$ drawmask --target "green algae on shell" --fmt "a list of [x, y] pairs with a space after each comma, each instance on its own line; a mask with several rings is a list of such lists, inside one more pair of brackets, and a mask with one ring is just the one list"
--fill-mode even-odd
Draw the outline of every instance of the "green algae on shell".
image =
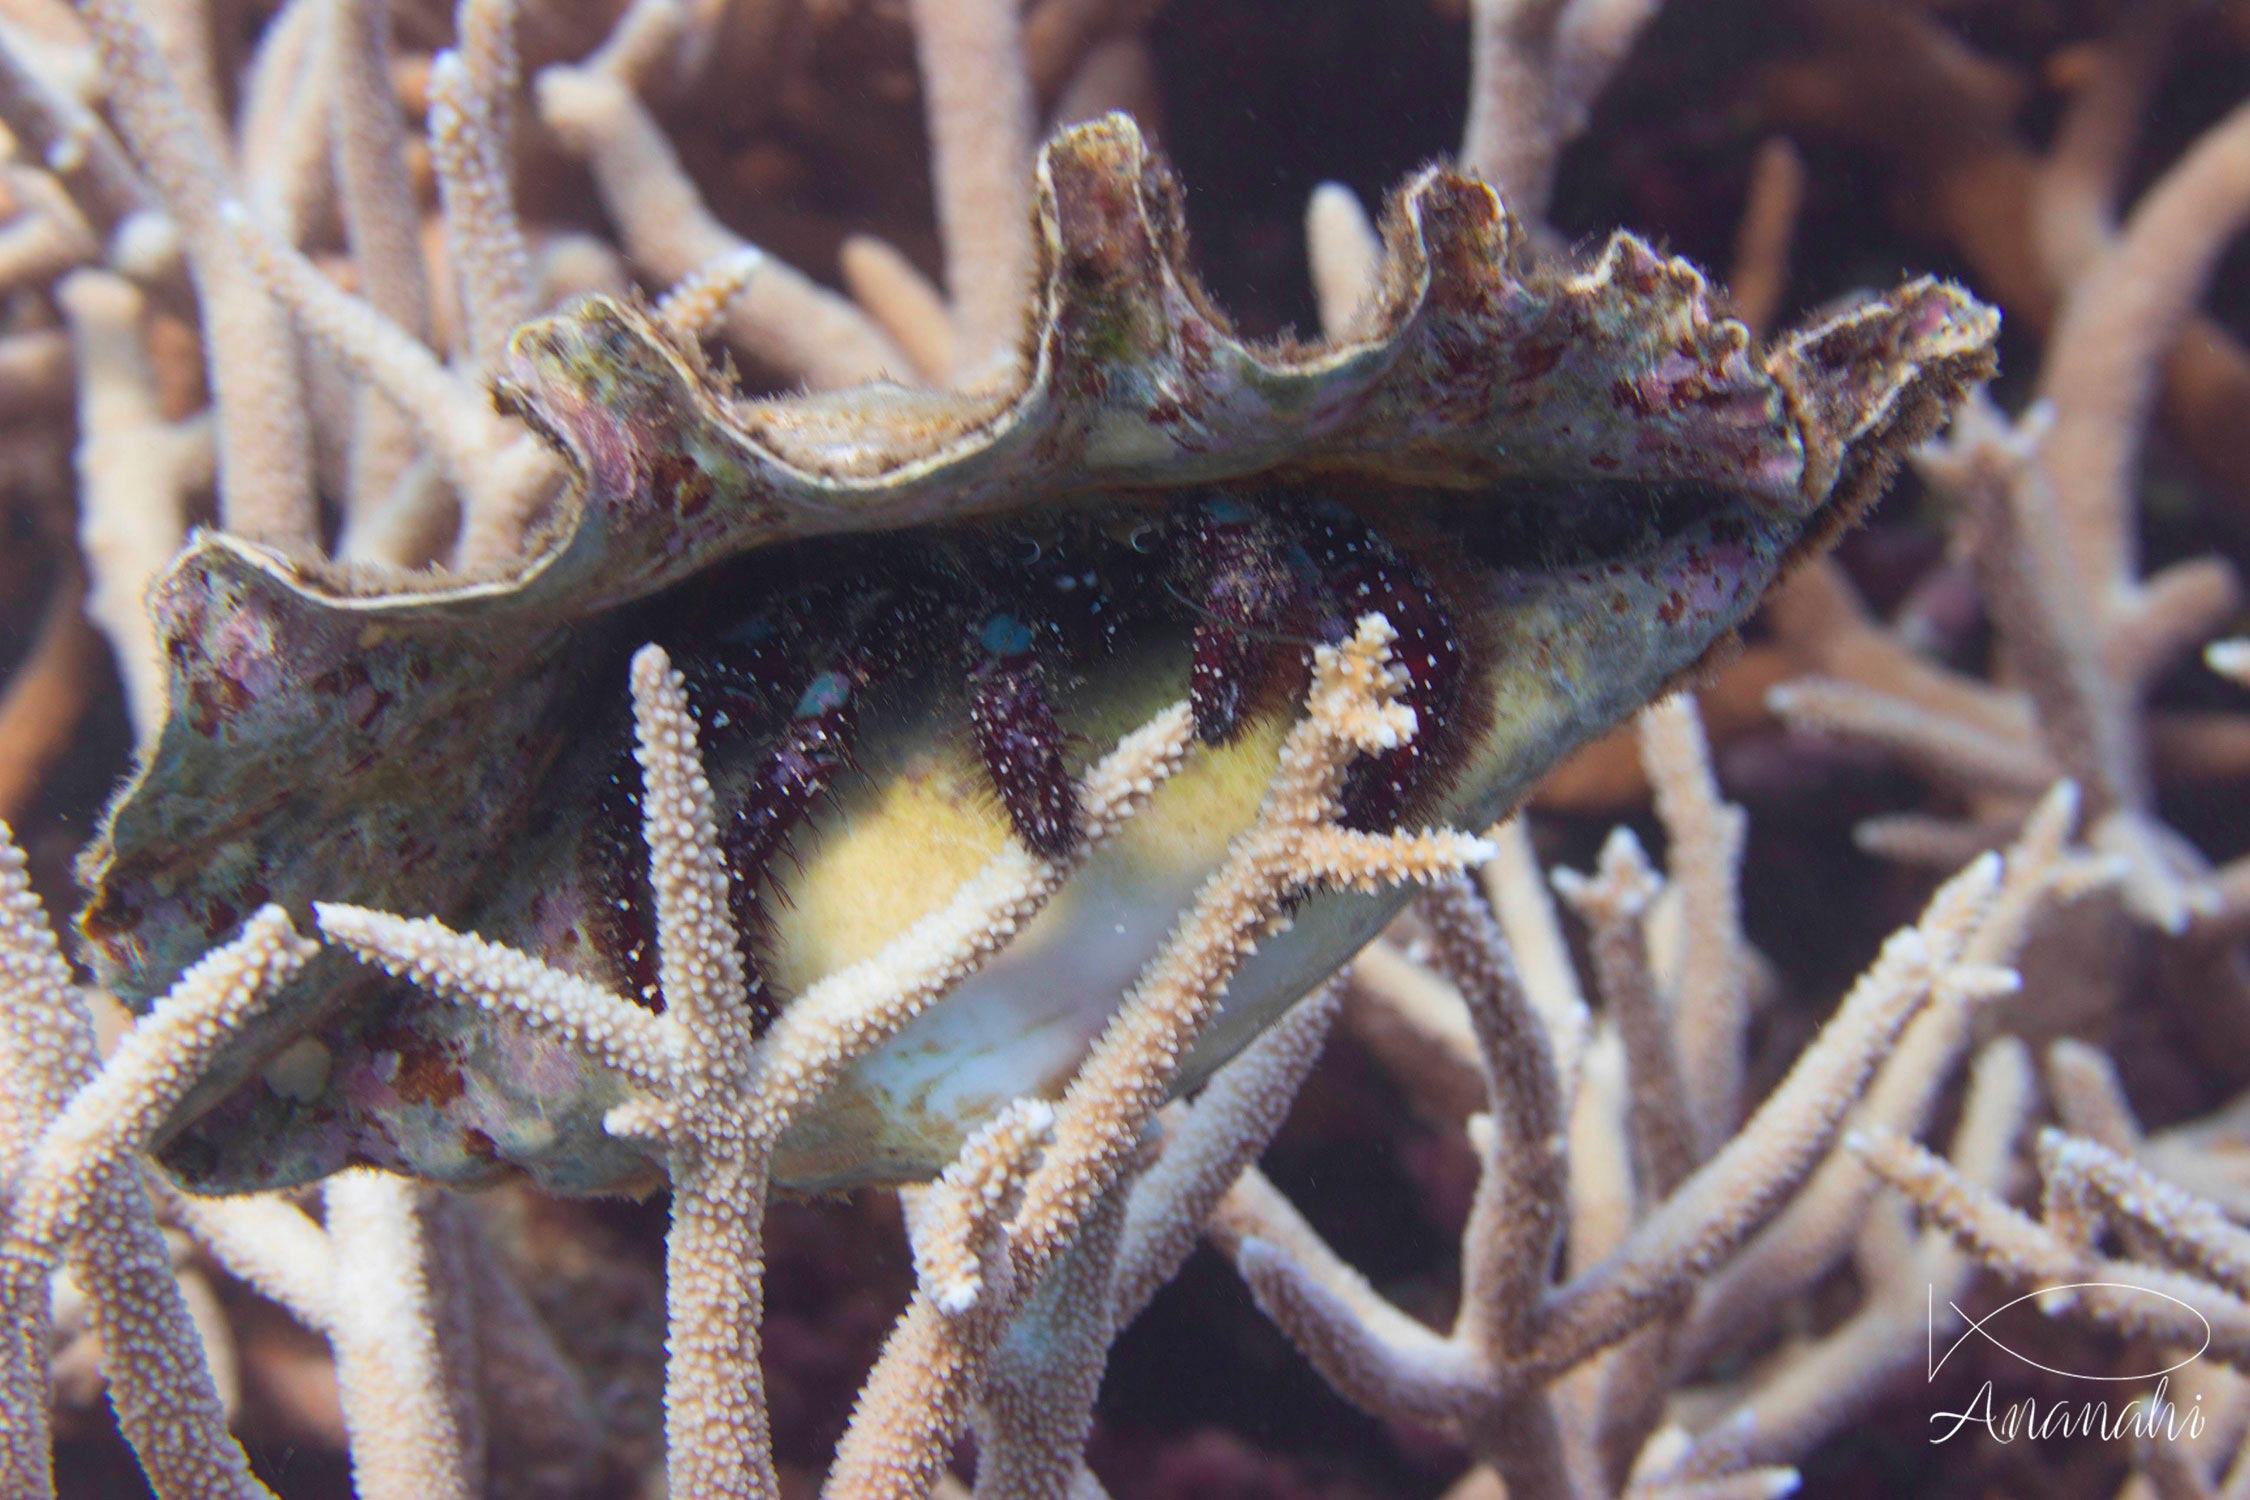
[[[1339, 504], [1442, 569], [1447, 602], [1473, 638], [1463, 724], [1422, 814], [1476, 824], [1513, 806], [1551, 763], [1676, 680], [1743, 619], [1787, 564], [1860, 513], [1896, 459], [1991, 368], [1997, 317], [1948, 285], [1917, 281], [1757, 352], [1692, 269], [1621, 233], [1583, 267], [1524, 270], [1515, 228], [1485, 184], [1437, 167], [1403, 185], [1388, 211], [1380, 288], [1366, 336], [1338, 344], [1260, 346], [1237, 337], [1189, 272], [1176, 184], [1126, 120], [1115, 117], [1060, 134], [1040, 155], [1036, 201], [1041, 257], [1019, 383], [951, 396], [888, 387], [745, 401], [631, 306], [596, 298], [517, 333], [501, 397], [559, 447], [574, 473], [527, 563], [505, 579], [366, 581], [217, 535], [197, 540], [152, 596], [170, 664], [168, 716], [91, 855], [85, 929], [105, 983], [140, 1006], [261, 902], [343, 901], [443, 920], [625, 990], [577, 851], [632, 647], [830, 567], [879, 577], [891, 559], [1003, 528], [1036, 538], [1071, 516], [1163, 515], [1216, 492], [1276, 508]], [[266, 1025], [242, 1037], [174, 1123], [164, 1159], [195, 1187], [245, 1189], [303, 1181], [361, 1159], [456, 1182], [520, 1170], [560, 1190], [615, 1190], [655, 1180], [647, 1148], [603, 1131], [622, 1083], [504, 1019], [443, 1005], [328, 953], [307, 970]], [[1236, 740], [1204, 750], [992, 965], [852, 1073], [783, 1143], [780, 1178], [802, 1188], [927, 1175], [1005, 1098], [1058, 1086], [1261, 792], [1291, 703], [1269, 696]], [[1011, 829], [972, 755], [961, 688], [925, 674], [869, 692], [853, 761], [773, 870], [762, 966], [777, 999], [872, 950], [965, 878]], [[1073, 770], [1187, 685], [1191, 613], [1164, 606], [1055, 678], [1052, 697]], [[1192, 1083], [1379, 927], [1402, 897], [1315, 893], [1233, 983], [1221, 1019], [1182, 1075]], [[797, 650], [821, 644], [821, 619], [786, 622]]]

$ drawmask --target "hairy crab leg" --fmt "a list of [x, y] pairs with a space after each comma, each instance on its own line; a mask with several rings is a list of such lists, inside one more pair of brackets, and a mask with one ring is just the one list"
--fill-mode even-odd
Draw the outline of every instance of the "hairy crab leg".
[[1429, 786], [1432, 767], [1446, 764], [1459, 730], [1457, 719], [1470, 669], [1456, 621], [1435, 584], [1368, 524], [1341, 506], [1324, 506], [1300, 526], [1324, 594], [1323, 638], [1341, 639], [1354, 620], [1370, 612], [1381, 613], [1398, 633], [1393, 656], [1408, 680], [1399, 700], [1416, 711], [1418, 730], [1404, 745], [1356, 760], [1347, 777], [1342, 797], [1345, 826], [1366, 831], [1388, 831], [1409, 815]]
[[1250, 701], [1275, 651], [1270, 642], [1302, 588], [1280, 559], [1276, 528], [1260, 510], [1240, 499], [1223, 497], [1204, 502], [1190, 530], [1200, 567], [1201, 616], [1193, 629], [1190, 702], [1200, 740], [1212, 746], [1227, 743], [1240, 732]]
[[1020, 838], [1042, 856], [1056, 860], [1067, 854], [1078, 838], [1076, 794], [1063, 757], [1064, 737], [1045, 689], [1043, 670], [1033, 650], [1033, 630], [1019, 616], [1002, 611], [987, 616], [976, 629], [972, 642], [970, 718], [979, 754]]
[[[735, 790], [720, 835], [729, 875], [729, 903], [750, 992], [768, 1013], [775, 1002], [764, 993], [754, 941], [764, 931], [759, 890], [771, 859], [787, 849], [788, 830], [802, 821], [848, 761], [858, 719], [855, 686], [865, 666], [848, 650], [832, 665], [805, 674], [773, 633], [752, 629], [695, 652], [683, 650], [688, 690], [711, 751], [771, 739], [757, 754], [749, 774]], [[608, 937], [634, 995], [658, 1004], [652, 897], [632, 830], [638, 826], [640, 779], [629, 746], [621, 746], [601, 789], [588, 845], [602, 903], [609, 912]], [[792, 681], [803, 684], [776, 730], [776, 716]]]

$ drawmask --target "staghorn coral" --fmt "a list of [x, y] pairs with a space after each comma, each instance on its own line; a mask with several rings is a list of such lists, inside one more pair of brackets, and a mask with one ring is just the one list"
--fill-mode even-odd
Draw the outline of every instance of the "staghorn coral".
[[[1486, 906], [1464, 881], [1425, 896], [1419, 966], [1379, 951], [1354, 967], [1370, 1027], [1409, 1076], [1481, 1075], [1485, 1106], [1467, 1119], [1480, 1173], [1462, 1238], [1459, 1311], [1442, 1337], [1388, 1305], [1252, 1167], [1227, 1193], [1211, 1224], [1265, 1311], [1354, 1403], [1450, 1429], [1517, 1494], [1689, 1494], [1722, 1480], [1749, 1494], [1793, 1482], [1779, 1465], [1799, 1456], [1880, 1389], [1881, 1364], [1843, 1365], [1810, 1409], [1787, 1378], [1831, 1351], [1800, 1349], [1729, 1393], [1720, 1420], [1696, 1433], [1665, 1413], [1711, 1403], [1688, 1382], [1718, 1341], [1743, 1338], [1746, 1288], [1770, 1309], [1782, 1276], [1809, 1285], [1860, 1218], [1828, 1148], [1852, 1109], [1912, 1130], [1970, 1039], [1966, 1004], [2015, 987], [2007, 963], [2053, 880], [2068, 812], [2060, 802], [2044, 833], [1999, 862], [1972, 863], [1933, 898], [1919, 923], [1894, 935], [1832, 1020], [1737, 1131], [1728, 1132], [1744, 1103], [1709, 1061], [1708, 1033], [1740, 1036], [1725, 992], [1740, 987], [1740, 933], [1727, 918], [1659, 961], [1645, 921], [1659, 884], [1633, 836], [1620, 829], [1593, 877], [1558, 871], [1557, 884], [1590, 927], [1599, 1027], [1550, 934], [1556, 917], [1532, 883], [1505, 877], [1529, 863], [1517, 831]], [[1719, 810], [1691, 709], [1677, 700], [1649, 712], [1644, 739], [1675, 841]], [[2027, 1101], [2021, 1060], [2000, 1043], [1999, 1061], [1980, 1067], [1955, 1155], [1988, 1176], [2001, 1170]], [[1709, 908], [1734, 878], [1725, 851], [1695, 847], [1681, 901]], [[1897, 1358], [1894, 1307], [1880, 1357]], [[1912, 1288], [1873, 1287], [1869, 1302]]]
[[[2240, 1058], [2242, 981], [2229, 869], [2217, 867], [2157, 811], [2159, 778], [2231, 776], [2244, 721], [2231, 713], [2165, 714], [2149, 702], [2158, 683], [2240, 611], [2238, 572], [2222, 557], [2190, 557], [2142, 577], [2134, 529], [2137, 455], [2166, 377], [2165, 356], [2185, 326], [2221, 252], [2250, 210], [2244, 191], [2250, 116], [2238, 109], [2218, 122], [2155, 182], [2070, 281], [2038, 379], [2039, 402], [2013, 421], [1988, 404], [1973, 407], [1945, 444], [1926, 449], [1916, 462], [1932, 491], [1960, 515], [1954, 539], [1997, 640], [1994, 682], [1932, 659], [1875, 621], [1833, 567], [1809, 568], [1776, 599], [1774, 627], [1818, 672], [1773, 688], [1769, 702], [1791, 724], [1896, 754], [1946, 791], [1947, 812], [1894, 814], [1862, 825], [1860, 841], [1887, 857], [1943, 865], [2007, 835], [2042, 789], [2065, 774], [2085, 790], [2092, 846], [2119, 862], [2122, 908], [2173, 955], [2166, 960], [2212, 1045]], [[2130, 127], [2103, 115], [2127, 110], [2153, 65], [2133, 49], [2161, 47], [2163, 37], [2132, 32], [2103, 58], [2104, 76], [2083, 86], [2065, 142]], [[2111, 1023], [2123, 970], [2115, 958], [2088, 967], [2051, 1013], [2082, 1029]], [[2068, 161], [2050, 165], [2052, 195], [2071, 185]]]
[[[1988, 356], [1989, 322], [1942, 288], [1828, 310], [1759, 353], [1690, 271], [1627, 237], [1579, 255], [1544, 220], [1570, 143], [1652, 8], [1597, 0], [1464, 7], [1472, 95], [1459, 163], [1414, 175], [1375, 228], [1354, 192], [1322, 186], [1304, 227], [1325, 344], [1237, 335], [1190, 272], [1176, 187], [1117, 104], [1154, 126], [1166, 25], [1137, 4], [632, 5], [619, 17], [471, 1], [457, 16], [303, 0], [209, 38], [172, 9], [11, 14], [0, 108], [19, 144], [9, 399], [81, 418], [77, 495], [56, 475], [66, 433], [27, 431], [15, 457], [80, 529], [93, 617], [119, 657], [145, 766], [105, 835], [87, 955], [137, 1009], [270, 896], [331, 944], [300, 980], [243, 990], [220, 1058], [185, 1054], [162, 1000], [100, 1076], [115, 1095], [160, 1053], [165, 1163], [202, 1185], [294, 1181], [362, 1156], [464, 1179], [525, 1167], [575, 1187], [672, 1182], [664, 1466], [672, 1493], [772, 1494], [804, 1484], [791, 1349], [766, 1342], [767, 1187], [901, 1177], [915, 1289], [827, 1471], [836, 1494], [930, 1492], [973, 1430], [979, 1491], [1099, 1493], [1102, 1372], [1208, 1224], [1263, 1304], [1352, 1401], [1442, 1428], [1466, 1494], [1776, 1494], [1912, 1360], [1922, 1287], [1969, 1288], [1975, 1258], [1908, 1222], [1836, 1140], [1944, 1139], [1958, 1195], [2009, 1192], [2032, 1093], [2016, 1027], [2052, 1024], [2049, 990], [1990, 1003], [2045, 902], [2114, 880], [2144, 912], [2181, 884], [2098, 683], [2045, 694], [2086, 744], [2014, 778], [1971, 829], [1913, 824], [1930, 846], [2015, 845], [1952, 881], [1802, 1050], [1767, 1034], [1789, 979], [1741, 935], [1745, 819], [1719, 798], [1689, 709], [1643, 721], [1671, 882], [1622, 837], [1563, 892], [1584, 923], [1588, 985], [1573, 972], [1522, 830], [1403, 832], [1428, 817], [1482, 826], [1564, 749], [1699, 660], [1779, 568], [1833, 537]], [[108, 1361], [113, 1398], [162, 1493], [257, 1493], [220, 1421], [254, 1337], [253, 1287], [326, 1343], [340, 1391], [331, 1433], [361, 1494], [602, 1493], [665, 1484], [633, 1407], [648, 1397], [557, 1293], [603, 1283], [590, 1208], [547, 1244], [521, 1238], [507, 1192], [465, 1197], [354, 1169], [305, 1200], [125, 1192], [85, 1164], [10, 1173], [11, 1326], [36, 1330], [59, 1253], [130, 1245], [136, 1284], [57, 1278], [59, 1334], [108, 1318], [149, 1330]], [[1457, 1313], [1376, 1294], [1257, 1170], [1339, 1007], [1470, 1162]], [[2049, 1054], [2056, 1109], [2227, 1204], [2229, 1117], [2142, 1137], [2101, 1064]], [[1789, 223], [1821, 189], [1769, 138], [1739, 242], [1739, 310], [1760, 329], [1788, 302]], [[2044, 1144], [2080, 1240], [2100, 1205], [2156, 1203], [2214, 1287], [2227, 1226], [2117, 1165]], [[11, 863], [10, 1010], [124, 1023], [41, 932]], [[1290, 1004], [1397, 906], [1339, 891], [1407, 877], [1438, 882], [1333, 990]], [[807, 180], [846, 160], [891, 197], [846, 239]], [[1059, 990], [1078, 1030], [1014, 1054], [1008, 991]], [[946, 740], [945, 792], [884, 814], [876, 797], [924, 774], [884, 745]], [[2224, 1441], [2188, 1460], [2150, 1444], [2133, 1459], [2162, 1494], [2213, 1483]], [[927, 109], [934, 234], [886, 140]], [[10, 686], [85, 701], [61, 625]], [[2177, 593], [2217, 623], [2209, 573], [2102, 605], [2128, 624]], [[2077, 378], [2122, 432], [2145, 407], [2113, 365]], [[2179, 270], [2123, 259], [2111, 288], [2187, 300]], [[1084, 576], [1108, 619], [1088, 634], [1045, 602]], [[9, 1359], [10, 1411], [35, 1405], [41, 1338]], [[30, 1493], [50, 1483], [36, 1426], [7, 1450]], [[1093, 942], [1120, 918], [1151, 927], [1105, 970]], [[1462, 587], [1453, 552], [1506, 578], [1506, 601]], [[1310, 1472], [1277, 1453], [1233, 1468], [1283, 1486]], [[918, 1117], [899, 1102], [954, 1077], [978, 1084]], [[60, 1087], [10, 1057], [10, 1107]], [[1750, 558], [1709, 562], [1709, 542], [1747, 517]], [[2163, 344], [2164, 320], [2131, 303], [2132, 349]], [[2108, 859], [2069, 845], [2079, 800]], [[1040, 117], [1080, 126], [1034, 154]]]

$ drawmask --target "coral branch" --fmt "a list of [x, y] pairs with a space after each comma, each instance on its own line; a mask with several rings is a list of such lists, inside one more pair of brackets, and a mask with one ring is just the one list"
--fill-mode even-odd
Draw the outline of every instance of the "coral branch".
[[1670, 997], [1680, 1073], [1705, 1155], [1733, 1131], [1742, 1102], [1741, 1061], [1748, 1016], [1747, 945], [1742, 934], [1738, 886], [1748, 824], [1746, 813], [1721, 799], [1693, 696], [1680, 695], [1651, 706], [1637, 721], [1643, 760], [1648, 768], [1656, 810], [1667, 834], [1666, 860], [1681, 905], [1682, 943], [1678, 981]]
[[1030, 197], [1033, 120], [1016, 0], [912, 0], [913, 13], [954, 328], [953, 374], [968, 378], [993, 361], [1015, 358], [1025, 330], [1032, 264]]
[[397, 976], [456, 1004], [510, 1012], [537, 1029], [566, 1040], [601, 1061], [660, 1093], [671, 1089], [679, 1064], [675, 1034], [656, 1015], [583, 979], [505, 947], [451, 931], [433, 919], [408, 919], [343, 904], [315, 903], [315, 915], [323, 935]]
[[[104, 1345], [118, 1419], [159, 1497], [265, 1497], [226, 1425], [226, 1409], [203, 1358], [202, 1344], [141, 1182], [137, 1158], [217, 1049], [312, 952], [276, 907], [257, 913], [236, 940], [196, 965], [124, 1039], [107, 1064], [94, 1071], [91, 1026], [23, 878], [21, 855], [0, 829], [0, 895], [6, 907], [0, 933], [0, 1017], [0, 1052], [18, 1129], [39, 1129], [38, 1140], [15, 1174], [0, 1247], [0, 1315], [17, 1334], [6, 1377], [13, 1384], [43, 1364], [50, 1270], [69, 1255]], [[43, 1423], [33, 1423], [0, 1457], [25, 1494], [48, 1493]]]
[[465, 1500], [474, 1490], [464, 1463], [458, 1416], [449, 1397], [434, 1315], [429, 1191], [394, 1177], [363, 1171], [339, 1175], [326, 1186], [327, 1232], [335, 1254], [335, 1276], [352, 1291], [336, 1299], [332, 1338], [359, 1495], [365, 1500]]
[[2140, 433], [2157, 393], [2160, 359], [2178, 335], [2220, 253], [2250, 212], [2250, 110], [2239, 110], [2202, 137], [2135, 210], [2120, 241], [2075, 284], [2056, 326], [2041, 391], [2057, 408], [2055, 428], [2042, 457], [2080, 574], [2096, 587], [2114, 588], [2129, 579], [2135, 552], [2121, 525]]
[[1316, 187], [1307, 205], [1306, 232], [1310, 263], [1322, 328], [1331, 342], [1343, 342], [1363, 334], [1365, 328], [1365, 309], [1376, 288], [1376, 276], [1381, 256], [1381, 241], [1358, 199], [1347, 186], [1337, 183], [1324, 183]]
[[235, 532], [283, 549], [310, 549], [318, 538], [307, 430], [287, 321], [244, 262], [218, 215], [229, 194], [224, 147], [211, 133], [206, 116], [190, 101], [132, 0], [85, 0], [79, 9], [99, 51], [119, 126], [182, 233], [209, 336], [206, 344], [219, 436], [222, 516]]
[[152, 737], [162, 721], [166, 699], [163, 660], [144, 601], [145, 590], [180, 547], [187, 531], [188, 486], [202, 438], [161, 420], [154, 369], [142, 342], [142, 298], [125, 279], [87, 270], [68, 277], [58, 292], [80, 369], [77, 468], [81, 490], [79, 537], [92, 579], [86, 611], [106, 636], [126, 691], [128, 714], [138, 734]]
[[732, 234], [709, 212], [654, 121], [624, 85], [611, 76], [584, 70], [549, 69], [536, 80], [542, 119], [572, 148], [586, 155], [607, 208], [635, 262], [651, 280], [666, 286], [724, 258], [761, 255], [760, 270], [730, 305], [726, 335], [736, 347], [785, 373], [823, 387], [854, 385], [888, 372], [905, 374], [912, 365], [890, 340], [850, 303]]
[[511, 186], [514, 143], [512, 96], [520, 81], [517, 46], [518, 0], [464, 0], [457, 15], [458, 48], [438, 55], [431, 64], [428, 130], [448, 248], [463, 312], [464, 350], [473, 364], [488, 368], [503, 351], [508, 333], [535, 310], [530, 253], [515, 208]]
[[1949, 1005], [2009, 990], [2015, 981], [2011, 973], [1959, 968], [1961, 956], [1998, 887], [1999, 860], [1988, 858], [1974, 863], [1934, 896], [1918, 926], [1895, 934], [1828, 1026], [1739, 1133], [1636, 1231], [1624, 1247], [1557, 1294], [1541, 1314], [1538, 1367], [1560, 1370], [1615, 1338], [1648, 1309], [1707, 1272], [1763, 1224], [1820, 1160], [1880, 1057], [1933, 992]]
[[[1259, 814], [1133, 989], [1066, 1091], [1044, 1159], [1030, 1178], [1009, 1240], [1016, 1285], [1034, 1286], [1070, 1244], [1096, 1203], [1116, 1186], [1172, 1081], [1178, 1061], [1208, 1021], [1224, 988], [1284, 899], [1316, 877], [1303, 858], [1308, 838], [1332, 828], [1351, 755], [1395, 747], [1413, 735], [1414, 712], [1396, 700], [1404, 679], [1388, 653], [1395, 634], [1380, 615], [1368, 615], [1342, 646], [1318, 648], [1305, 716], [1283, 745], [1279, 765]], [[918, 1495], [928, 1490], [991, 1355], [993, 1333], [986, 1327], [950, 1329], [926, 1294], [919, 1294], [895, 1330], [863, 1393], [829, 1481], [832, 1492], [859, 1495]], [[1458, 850], [1472, 859], [1490, 854], [1477, 840], [1461, 840]], [[1409, 857], [1392, 865], [1402, 875], [1423, 867]]]

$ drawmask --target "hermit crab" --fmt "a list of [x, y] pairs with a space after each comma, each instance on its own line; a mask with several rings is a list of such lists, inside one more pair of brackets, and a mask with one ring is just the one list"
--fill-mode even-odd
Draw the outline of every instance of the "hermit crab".
[[[505, 577], [382, 586], [214, 535], [187, 552], [153, 597], [169, 659], [169, 715], [91, 855], [84, 931], [116, 992], [142, 1002], [261, 903], [342, 900], [440, 918], [631, 995], [649, 995], [649, 906], [639, 870], [625, 660], [657, 641], [683, 669], [718, 798], [744, 958], [768, 1007], [877, 949], [1009, 840], [1057, 856], [1077, 839], [1074, 772], [1161, 704], [1188, 699], [1200, 749], [993, 964], [853, 1070], [783, 1141], [777, 1176], [807, 1190], [928, 1175], [1009, 1098], [1059, 1089], [1143, 962], [1258, 802], [1317, 646], [1382, 613], [1419, 732], [1352, 767], [1344, 816], [1367, 830], [1432, 819], [1476, 825], [1511, 808], [1550, 763], [1690, 671], [1742, 621], [1781, 572], [1866, 507], [1904, 445], [1930, 432], [1967, 385], [1990, 373], [1997, 318], [1948, 285], [1915, 281], [1757, 351], [1693, 269], [1624, 234], [1577, 263], [1528, 269], [1519, 231], [1485, 183], [1434, 166], [1393, 195], [1378, 299], [1360, 337], [1312, 346], [1241, 339], [1191, 274], [1176, 183], [1129, 122], [1116, 116], [1059, 134], [1037, 164], [1038, 274], [1015, 379], [943, 396], [891, 387], [747, 400], [635, 306], [599, 298], [517, 332], [497, 396], [564, 454], [573, 475], [529, 561]], [[648, 1146], [604, 1131], [620, 1082], [505, 1018], [450, 1008], [333, 953], [314, 964], [174, 1122], [165, 1158], [192, 1185], [266, 1188], [365, 1160], [452, 1182], [520, 1171], [561, 1190], [624, 1190], [655, 1178]], [[1398, 896], [1310, 890], [1229, 988], [1224, 1011], [1180, 1076], [1202, 1077], [1388, 920]]]

